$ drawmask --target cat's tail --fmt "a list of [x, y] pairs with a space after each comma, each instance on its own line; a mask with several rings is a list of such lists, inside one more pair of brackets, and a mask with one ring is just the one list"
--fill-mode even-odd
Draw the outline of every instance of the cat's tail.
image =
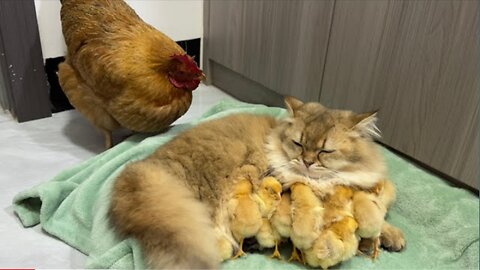
[[155, 164], [145, 161], [141, 161], [127, 166], [117, 179], [114, 185], [110, 210], [111, 219], [115, 228], [123, 235], [132, 236], [138, 240], [143, 248], [148, 268], [189, 269], [206, 269], [219, 268], [220, 259], [213, 225], [206, 206], [194, 197], [191, 191], [184, 186], [180, 181]]

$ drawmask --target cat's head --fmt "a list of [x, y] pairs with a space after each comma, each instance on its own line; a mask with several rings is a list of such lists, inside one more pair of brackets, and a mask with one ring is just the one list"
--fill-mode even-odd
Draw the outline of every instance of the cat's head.
[[270, 137], [268, 142], [269, 160], [274, 168], [315, 180], [321, 180], [329, 175], [341, 173], [355, 173], [359, 170], [376, 169], [375, 165], [376, 161], [383, 163], [372, 139], [380, 134], [375, 124], [377, 113], [373, 112], [358, 114], [350, 111], [329, 109], [318, 103], [305, 103], [293, 97], [287, 97], [285, 101], [289, 115], [279, 126]]

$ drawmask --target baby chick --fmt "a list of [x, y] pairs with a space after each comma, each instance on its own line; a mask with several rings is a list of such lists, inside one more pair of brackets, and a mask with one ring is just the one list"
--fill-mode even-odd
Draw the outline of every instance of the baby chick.
[[277, 258], [282, 259], [282, 258], [278, 250], [278, 246], [281, 241], [289, 238], [292, 224], [291, 209], [291, 200], [289, 192], [285, 192], [281, 194], [281, 198], [280, 202], [272, 216], [270, 220], [272, 226], [273, 232], [276, 237], [275, 248], [272, 258]]
[[314, 193], [310, 187], [302, 183], [297, 183], [291, 186], [292, 223], [292, 228], [290, 234], [290, 238], [294, 246], [290, 260], [297, 260], [305, 263], [303, 255], [300, 257], [297, 252], [297, 247], [303, 253], [302, 251], [310, 248], [318, 237], [320, 232], [320, 228], [323, 227], [323, 211], [324, 209], [321, 201]]
[[274, 231], [271, 225], [270, 221], [276, 209], [280, 202], [281, 198], [282, 185], [280, 183], [276, 178], [272, 177], [265, 177], [262, 181], [259, 188], [255, 193], [254, 197], [259, 206], [262, 217], [262, 225], [259, 231], [256, 236], [257, 241], [262, 248], [270, 248], [275, 246], [275, 250], [274, 255], [278, 254], [277, 243], [280, 238], [280, 235]]
[[373, 249], [371, 257], [374, 259], [378, 258], [379, 253], [380, 237], [381, 230], [382, 228], [387, 210], [383, 203], [375, 193], [362, 191], [355, 191], [353, 198], [353, 209], [354, 217], [358, 224], [357, 235], [362, 238], [370, 239], [372, 243], [369, 249]]
[[359, 241], [358, 237], [355, 233], [358, 225], [353, 217], [348, 216], [334, 223], [322, 231], [318, 239], [317, 238], [312, 247], [304, 252], [306, 262], [313, 267], [321, 266], [323, 270], [355, 256], [358, 246]]
[[348, 259], [355, 255], [358, 245], [358, 238], [355, 233], [358, 224], [353, 218], [352, 202], [354, 193], [353, 189], [345, 186], [336, 186], [333, 193], [326, 198], [324, 202], [324, 215], [323, 217], [325, 226], [319, 237], [312, 248], [305, 251], [306, 260], [308, 264], [315, 267], [320, 266], [325, 269], [340, 262]]
[[353, 189], [345, 186], [336, 186], [333, 193], [325, 199], [324, 204], [324, 214], [323, 218], [324, 220], [324, 224], [327, 226], [338, 221], [342, 220], [344, 217], [353, 215], [352, 202], [354, 193]]
[[232, 199], [228, 200], [228, 209], [230, 225], [230, 228], [235, 240], [239, 242], [239, 248], [236, 255], [232, 258], [237, 258], [244, 255], [243, 244], [244, 239], [255, 236], [258, 232], [263, 223], [262, 222], [262, 217], [259, 206], [253, 197], [253, 185], [248, 179], [241, 179], [234, 187]]
[[259, 187], [255, 192], [254, 199], [258, 204], [263, 218], [270, 219], [275, 211], [280, 202], [281, 198], [282, 186], [280, 182], [276, 178], [272, 177], [265, 177], [262, 181]]
[[389, 209], [391, 205], [395, 202], [396, 196], [396, 190], [394, 185], [392, 181], [388, 179], [386, 179], [381, 182], [377, 186], [376, 190], [380, 200], [387, 209]]
[[234, 248], [232, 244], [227, 238], [223, 237], [219, 237], [218, 239], [217, 237], [217, 245], [220, 255], [222, 261], [224, 261], [231, 258], [233, 253]]

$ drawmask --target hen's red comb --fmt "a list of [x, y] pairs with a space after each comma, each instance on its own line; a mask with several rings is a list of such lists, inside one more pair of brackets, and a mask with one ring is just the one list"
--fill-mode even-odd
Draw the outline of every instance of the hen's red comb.
[[172, 58], [184, 64], [187, 70], [193, 73], [198, 73], [202, 72], [198, 67], [196, 63], [193, 58], [186, 54], [182, 54], [184, 55], [173, 55]]

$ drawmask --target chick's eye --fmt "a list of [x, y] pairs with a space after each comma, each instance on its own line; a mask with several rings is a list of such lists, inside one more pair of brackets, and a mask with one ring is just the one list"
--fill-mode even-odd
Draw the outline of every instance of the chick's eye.
[[294, 140], [291, 141], [295, 144], [295, 145], [299, 147], [303, 147], [304, 146], [300, 143]]

